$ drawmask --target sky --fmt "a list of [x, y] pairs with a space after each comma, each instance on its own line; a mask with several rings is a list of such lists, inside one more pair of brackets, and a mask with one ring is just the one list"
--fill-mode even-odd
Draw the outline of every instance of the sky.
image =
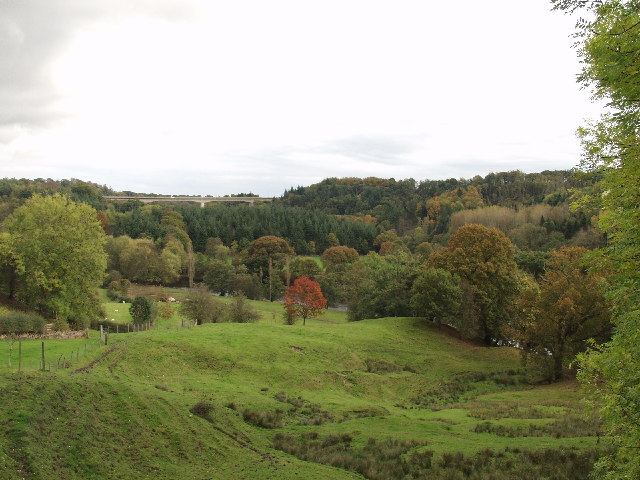
[[458, 0], [454, 2], [429, 2], [422, 0], [233, 0], [0, 0], [0, 177], [31, 178], [77, 178], [124, 190], [152, 193], [219, 195], [251, 192], [265, 196], [280, 196], [287, 188], [316, 183], [327, 177], [368, 177], [429, 179], [464, 178], [517, 169], [527, 172], [572, 168], [580, 162], [580, 146], [574, 130], [600, 110], [575, 81], [580, 67], [571, 35], [576, 20], [552, 9], [546, 0]]

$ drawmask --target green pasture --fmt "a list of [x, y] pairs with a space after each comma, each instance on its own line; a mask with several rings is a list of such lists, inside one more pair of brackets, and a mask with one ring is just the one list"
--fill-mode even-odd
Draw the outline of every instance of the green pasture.
[[[43, 479], [163, 478], [182, 479], [343, 479], [364, 477], [346, 470], [302, 460], [272, 447], [276, 433], [333, 435], [349, 434], [354, 448], [362, 448], [371, 438], [413, 441], [417, 452], [428, 447], [439, 457], [457, 451], [471, 456], [488, 448], [528, 450], [571, 448], [579, 450], [598, 444], [597, 421], [584, 416], [580, 390], [574, 381], [538, 386], [523, 383], [518, 351], [508, 347], [486, 348], [460, 341], [437, 326], [418, 318], [383, 318], [347, 323], [344, 312], [331, 311], [303, 325], [283, 325], [280, 303], [249, 301], [263, 316], [256, 324], [219, 323], [180, 329], [179, 305], [173, 303], [174, 315], [147, 332], [110, 334], [108, 346], [100, 345], [96, 331], [84, 340], [46, 340], [47, 355], [53, 359], [76, 352], [70, 368], [37, 371], [41, 341], [22, 341], [24, 363], [37, 365], [17, 372], [15, 341], [11, 368], [8, 363], [9, 340], [0, 342], [0, 426], [0, 480], [21, 477]], [[128, 322], [128, 305], [105, 302], [108, 317]], [[273, 429], [243, 420], [250, 417], [274, 416], [280, 423]], [[206, 415], [192, 408], [198, 404], [208, 406]]]

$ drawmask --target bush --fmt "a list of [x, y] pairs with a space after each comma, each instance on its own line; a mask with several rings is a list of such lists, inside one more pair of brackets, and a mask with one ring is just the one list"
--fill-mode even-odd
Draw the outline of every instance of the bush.
[[154, 321], [157, 311], [157, 306], [153, 300], [143, 296], [137, 296], [132, 300], [129, 310], [135, 324], [142, 324]]
[[256, 323], [260, 318], [260, 313], [252, 306], [248, 303], [245, 295], [241, 293], [236, 293], [232, 301], [227, 308], [227, 318], [230, 322], [241, 323]]
[[313, 403], [301, 397], [291, 397], [286, 392], [280, 391], [273, 397], [278, 401], [291, 405], [291, 408], [286, 412], [288, 423], [293, 423], [301, 425], [320, 425], [329, 422], [334, 422], [335, 420], [333, 416], [330, 412], [323, 410], [319, 404]]
[[206, 323], [215, 323], [221, 321], [224, 313], [226, 309], [224, 305], [213, 297], [205, 288], [200, 287], [190, 290], [187, 294], [184, 301], [180, 306], [180, 313], [188, 319], [199, 325]]
[[206, 420], [213, 423], [212, 413], [215, 407], [210, 403], [206, 401], [200, 401], [194, 405], [189, 411], [193, 414]]
[[483, 450], [470, 457], [460, 452], [445, 452], [437, 457], [432, 450], [420, 448], [421, 444], [415, 442], [390, 438], [381, 440], [371, 439], [361, 448], [352, 445], [352, 437], [347, 434], [328, 435], [323, 437], [314, 432], [307, 432], [297, 436], [290, 434], [276, 434], [273, 439], [274, 448], [287, 452], [303, 460], [326, 464], [360, 473], [367, 479], [380, 480], [428, 479], [433, 480], [460, 480], [477, 479], [510, 480], [524, 478], [531, 480], [553, 479], [558, 480], [582, 480], [587, 478], [594, 463], [600, 455], [607, 453], [607, 449], [595, 447], [580, 449], [566, 448], [522, 451], [507, 448], [503, 451]]
[[267, 412], [249, 409], [245, 409], [241, 412], [244, 420], [249, 423], [262, 428], [272, 429], [282, 427], [284, 423], [282, 412], [278, 411], [274, 412]]
[[5, 335], [32, 333], [43, 333], [45, 328], [46, 320], [38, 314], [13, 311], [11, 311], [0, 315], [0, 334]]

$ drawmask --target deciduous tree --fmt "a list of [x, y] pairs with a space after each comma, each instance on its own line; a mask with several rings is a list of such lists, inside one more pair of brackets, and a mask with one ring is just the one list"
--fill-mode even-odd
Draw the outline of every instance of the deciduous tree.
[[460, 276], [470, 296], [466, 296], [465, 303], [472, 302], [477, 308], [463, 309], [463, 312], [476, 311], [477, 315], [462, 315], [456, 325], [463, 335], [476, 337], [489, 345], [496, 344], [501, 338], [501, 328], [507, 316], [506, 307], [517, 290], [516, 267], [514, 260], [514, 247], [507, 237], [501, 231], [470, 223], [459, 228], [449, 241], [447, 247], [431, 255], [426, 263], [430, 266], [445, 269]]
[[180, 313], [198, 325], [206, 323], [215, 323], [220, 321], [224, 313], [224, 306], [220, 301], [215, 299], [205, 288], [199, 287], [190, 290], [185, 297], [184, 301], [180, 304]]
[[153, 300], [144, 296], [137, 296], [132, 301], [129, 310], [135, 324], [144, 324], [148, 322], [153, 322], [157, 313], [157, 306]]
[[219, 293], [224, 296], [228, 293], [232, 292], [233, 283], [236, 275], [234, 267], [225, 261], [217, 260], [214, 259], [210, 261], [206, 272], [204, 276], [204, 282], [211, 291]]
[[84, 328], [90, 321], [102, 312], [96, 288], [102, 281], [106, 265], [106, 255], [104, 249], [106, 237], [97, 219], [95, 210], [87, 204], [72, 202], [68, 197], [56, 194], [46, 197], [35, 195], [12, 213], [3, 224], [9, 236], [6, 245], [18, 280], [17, 297], [46, 316], [70, 323], [77, 328]]
[[442, 269], [423, 267], [420, 271], [411, 289], [411, 298], [410, 303], [416, 315], [425, 317], [435, 321], [441, 322], [447, 318], [457, 314], [462, 300], [462, 291], [459, 285], [459, 278], [447, 271]]
[[323, 310], [327, 308], [327, 302], [318, 283], [305, 277], [300, 277], [296, 279], [291, 287], [287, 288], [284, 300], [284, 306], [288, 313], [292, 317], [299, 317], [303, 319], [304, 326], [307, 318], [314, 318], [322, 314]]
[[325, 250], [322, 255], [322, 261], [325, 267], [328, 272], [338, 272], [336, 271], [344, 272], [347, 265], [356, 261], [359, 257], [358, 252], [353, 248], [345, 246], [334, 246], [336, 247], [331, 247]]
[[543, 368], [549, 382], [562, 379], [563, 370], [576, 354], [585, 350], [587, 339], [595, 339], [601, 341], [608, 339], [611, 332], [610, 313], [602, 292], [603, 278], [592, 272], [587, 271], [583, 264], [583, 257], [586, 250], [579, 247], [566, 247], [552, 253], [539, 287], [534, 284], [520, 292], [507, 325], [506, 335], [518, 342], [526, 357], [537, 356], [536, 365], [549, 364], [549, 368]]

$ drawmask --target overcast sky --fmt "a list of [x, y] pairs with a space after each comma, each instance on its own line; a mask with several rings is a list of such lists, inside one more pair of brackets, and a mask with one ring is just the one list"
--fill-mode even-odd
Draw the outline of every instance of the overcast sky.
[[425, 179], [458, 178], [516, 169], [528, 172], [575, 167], [580, 159], [580, 146], [573, 133], [585, 118], [596, 116], [597, 110], [575, 82], [580, 66], [571, 45], [574, 19], [551, 10], [546, 0], [458, 0], [450, 3], [419, 0], [230, 0], [0, 0], [0, 177], [81, 178], [123, 190], [175, 194], [225, 194], [251, 191], [263, 195], [280, 195], [288, 187], [315, 183], [326, 177], [367, 176]]

